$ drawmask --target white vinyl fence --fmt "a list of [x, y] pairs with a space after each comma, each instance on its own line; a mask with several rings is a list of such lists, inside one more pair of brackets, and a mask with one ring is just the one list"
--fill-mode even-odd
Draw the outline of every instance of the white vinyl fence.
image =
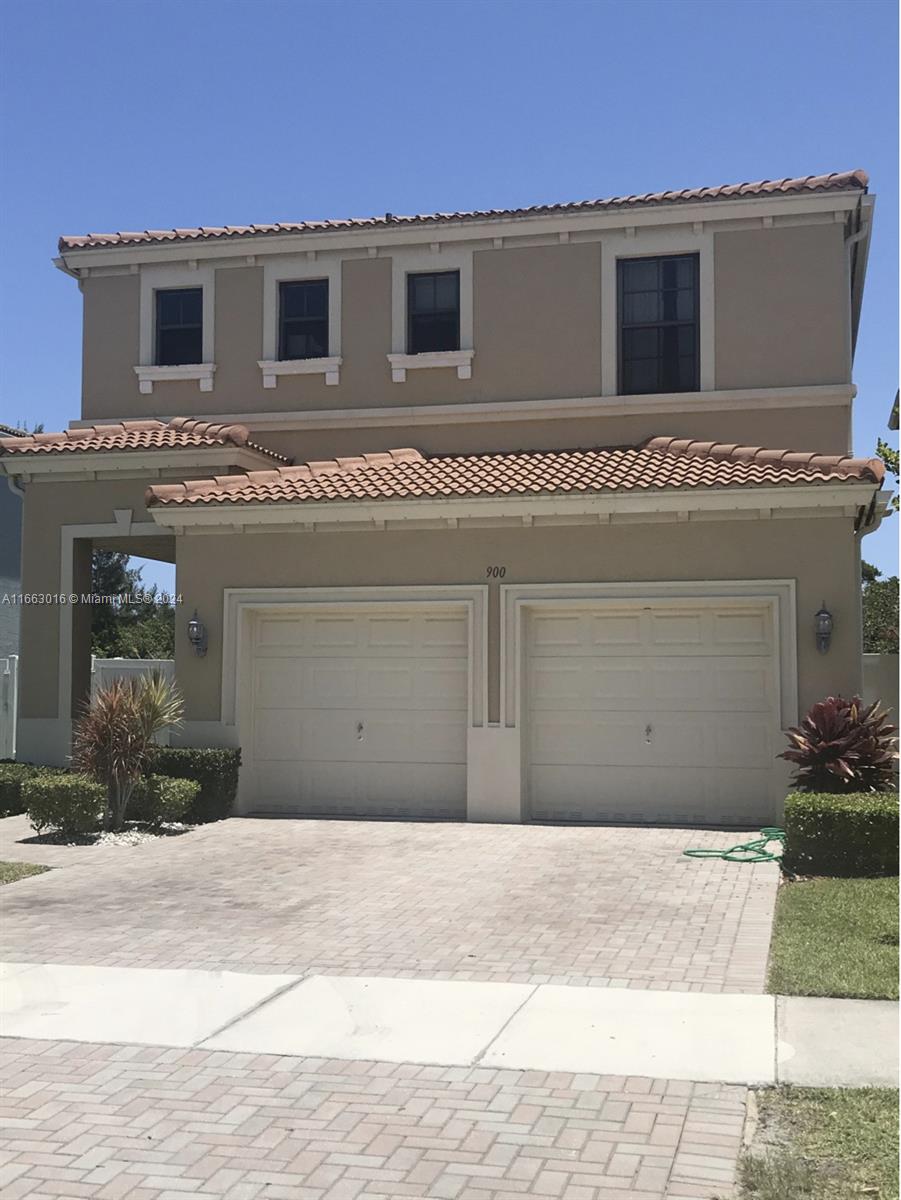
[[[18, 655], [0, 659], [0, 759], [15, 757], [18, 671]], [[117, 678], [131, 678], [156, 669], [169, 679], [174, 679], [174, 660], [162, 660], [113, 658], [107, 659], [92, 657], [91, 695], [100, 687]], [[161, 742], [168, 745], [168, 735], [162, 735]]]
[[14, 757], [16, 740], [17, 688], [18, 680], [18, 656], [0, 657], [0, 759]]

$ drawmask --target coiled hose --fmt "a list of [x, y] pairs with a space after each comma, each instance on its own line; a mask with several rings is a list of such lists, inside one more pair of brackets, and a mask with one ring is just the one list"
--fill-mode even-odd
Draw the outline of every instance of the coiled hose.
[[[760, 838], [722, 850], [710, 849], [687, 849], [682, 852], [684, 856], [696, 858], [718, 858], [727, 862], [746, 863], [781, 862], [784, 851], [785, 831], [778, 827], [762, 827]], [[778, 849], [771, 851], [767, 848], [770, 843], [778, 843]]]

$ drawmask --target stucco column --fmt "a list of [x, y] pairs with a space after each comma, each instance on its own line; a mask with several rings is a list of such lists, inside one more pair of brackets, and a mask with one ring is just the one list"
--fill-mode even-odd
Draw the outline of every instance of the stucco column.
[[[76, 718], [90, 698], [91, 682], [91, 637], [92, 609], [88, 603], [77, 603], [71, 607], [71, 697], [69, 714], [59, 714]], [[72, 545], [72, 592], [80, 598], [91, 593], [93, 542], [89, 539], [75, 539]]]

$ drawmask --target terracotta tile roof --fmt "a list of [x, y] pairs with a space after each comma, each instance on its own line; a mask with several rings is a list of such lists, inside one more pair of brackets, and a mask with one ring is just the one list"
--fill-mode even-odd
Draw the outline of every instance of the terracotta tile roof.
[[416, 449], [399, 450], [180, 483], [152, 485], [147, 491], [148, 504], [257, 504], [436, 499], [643, 491], [682, 488], [725, 488], [809, 484], [845, 480], [881, 483], [885, 472], [882, 461], [661, 437], [654, 438], [636, 447], [455, 456], [425, 457]]
[[522, 217], [712, 201], [850, 190], [866, 191], [869, 180], [866, 171], [857, 170], [803, 177], [740, 183], [653, 193], [513, 208], [410, 215], [387, 214], [372, 217], [215, 227], [94, 233], [60, 237], [59, 252], [88, 248], [182, 241], [192, 241], [286, 234], [297, 234], [370, 227], [445, 223], [459, 221]]
[[0, 437], [0, 456], [115, 451], [132, 451], [229, 445], [249, 448], [283, 463], [291, 461], [251, 442], [245, 426], [216, 424], [178, 416], [167, 423], [157, 420], [129, 420], [113, 424], [102, 424], [56, 432], [30, 434], [16, 437]]

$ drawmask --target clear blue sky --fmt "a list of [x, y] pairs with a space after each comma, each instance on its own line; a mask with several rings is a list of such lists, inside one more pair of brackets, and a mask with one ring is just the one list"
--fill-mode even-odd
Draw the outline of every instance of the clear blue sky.
[[[879, 200], [856, 368], [855, 450], [869, 455], [884, 427], [897, 379], [897, 17], [893, 0], [701, 0], [570, 0], [321, 2], [236, 0], [9, 0], [0, 9], [4, 189], [2, 200], [3, 270], [0, 419], [62, 428], [79, 413], [80, 300], [76, 285], [50, 265], [60, 233], [508, 206], [865, 167]], [[897, 571], [897, 517], [865, 543], [865, 555], [887, 571]]]

